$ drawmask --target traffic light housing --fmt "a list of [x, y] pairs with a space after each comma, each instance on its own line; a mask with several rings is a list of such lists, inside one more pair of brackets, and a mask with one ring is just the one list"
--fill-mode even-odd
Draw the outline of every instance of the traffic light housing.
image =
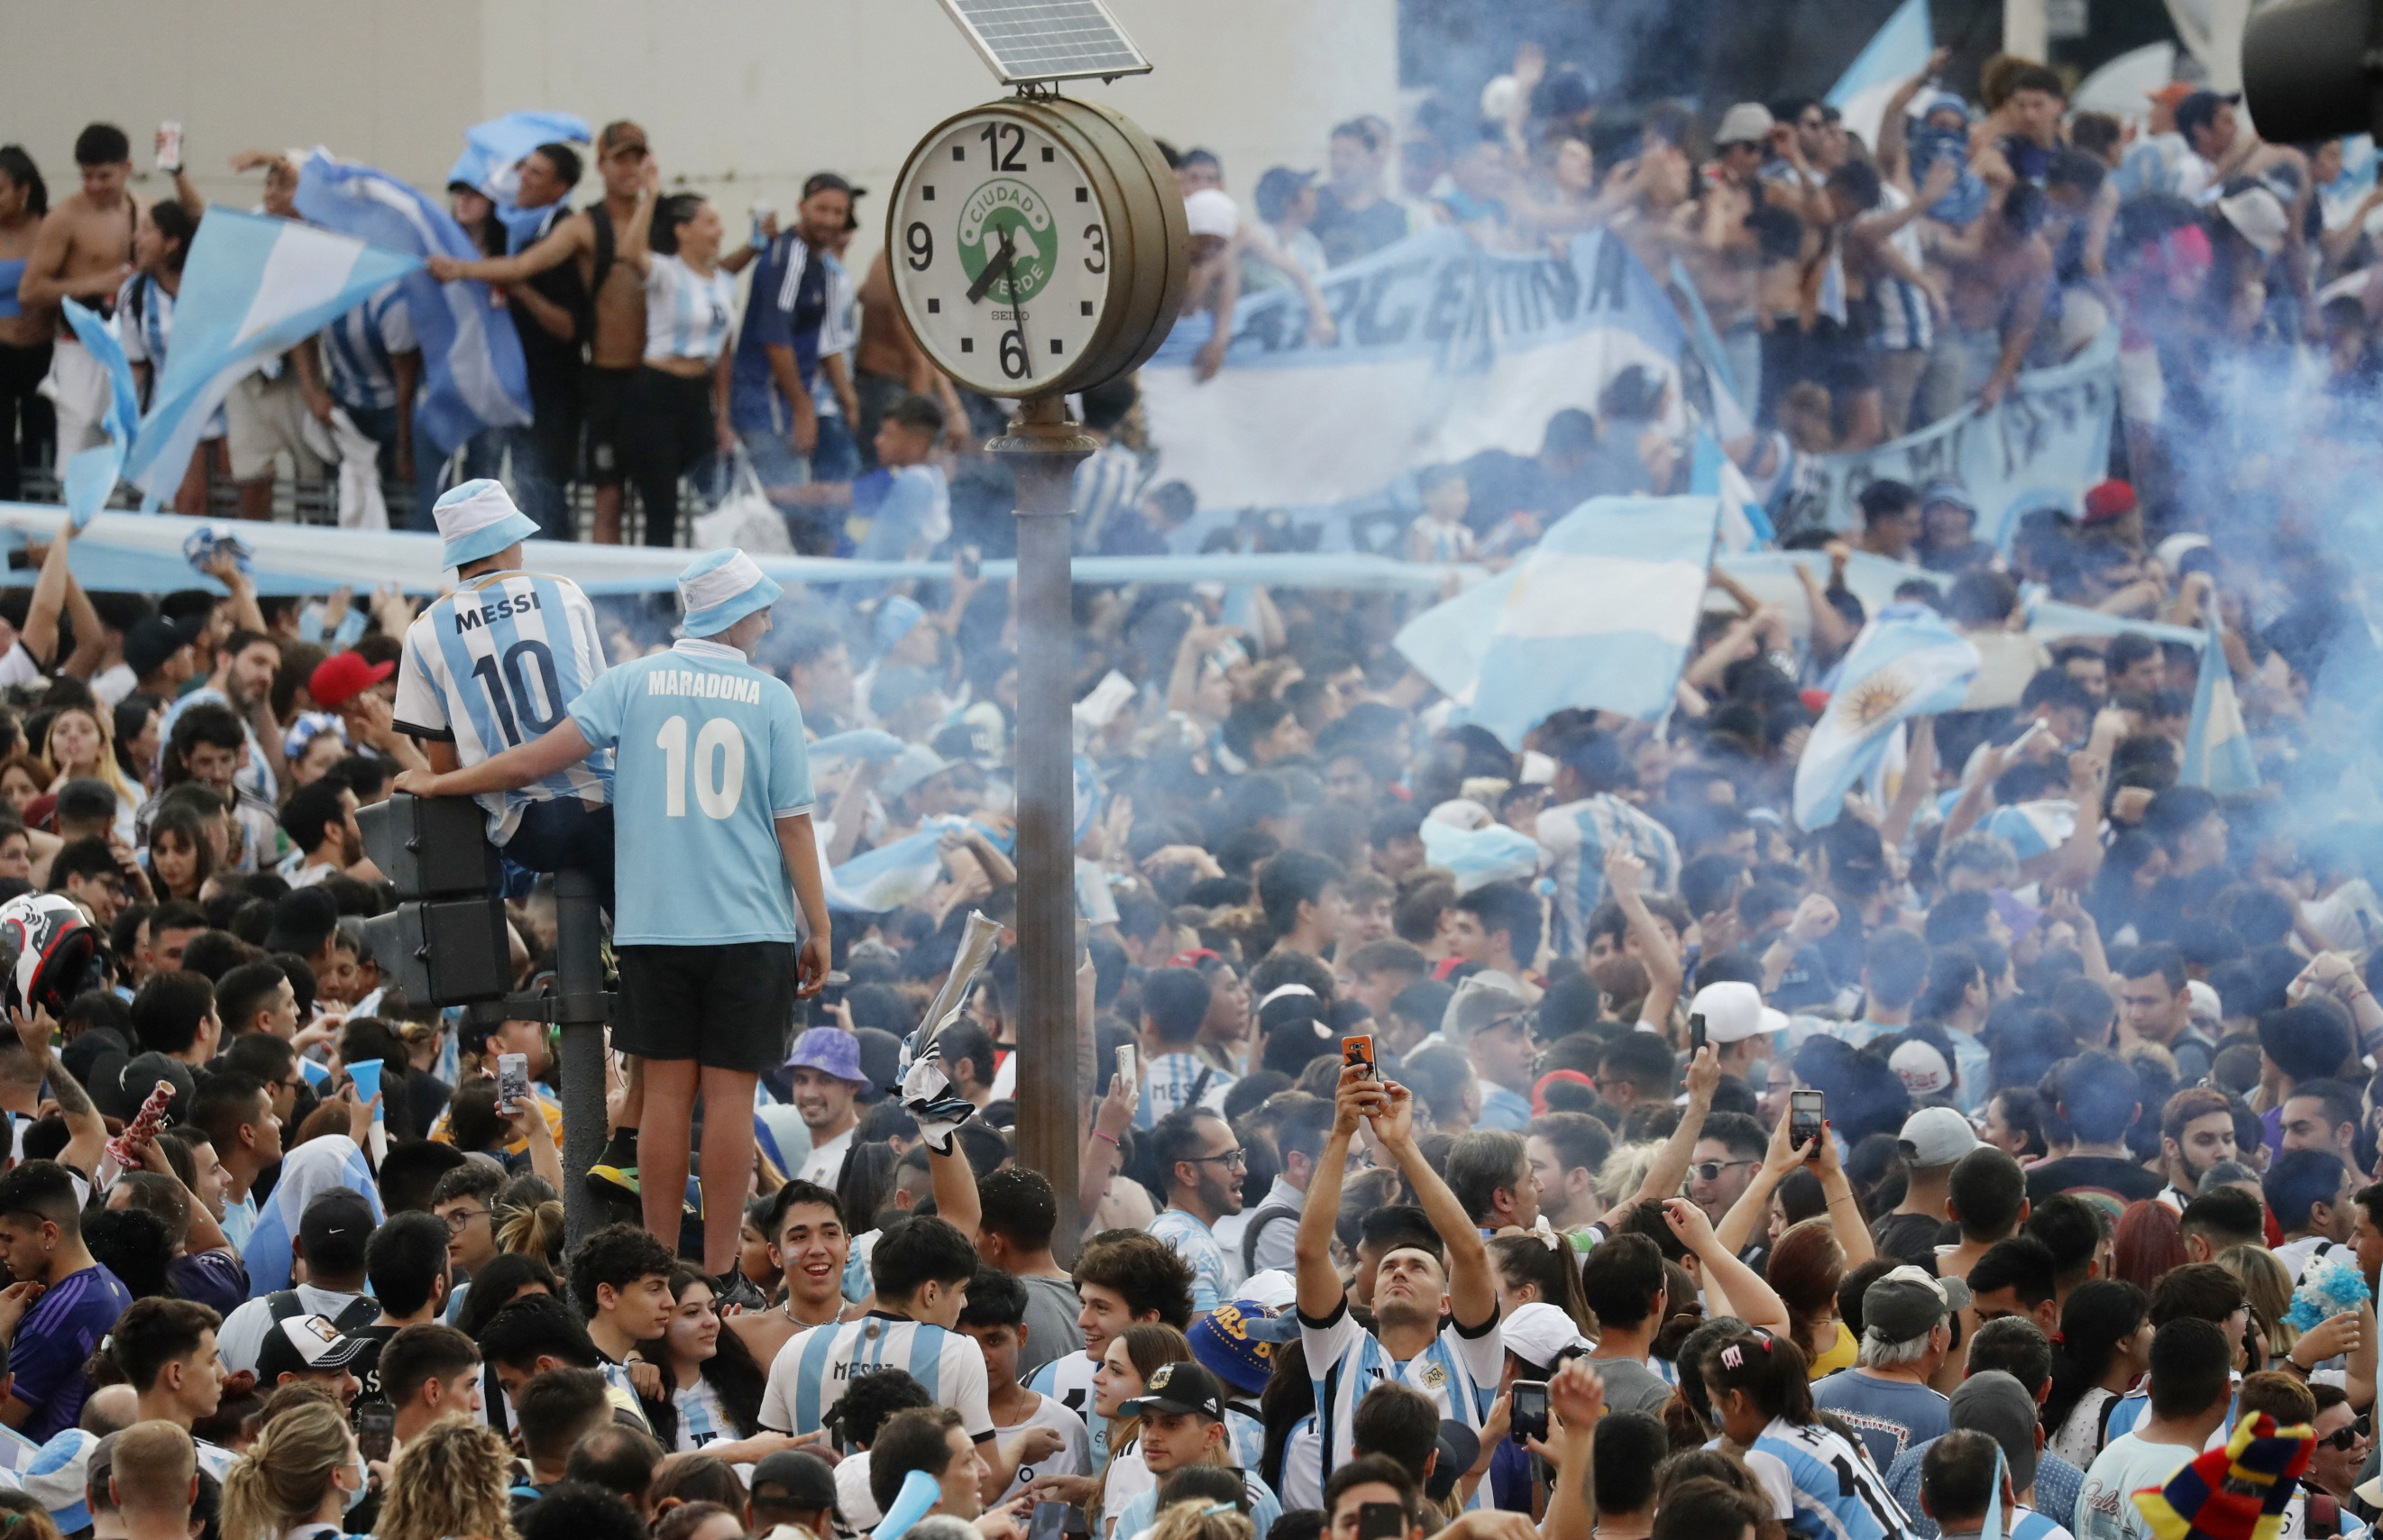
[[401, 793], [357, 812], [367, 855], [396, 887], [400, 902], [395, 911], [361, 922], [384, 978], [414, 1004], [461, 1004], [502, 998], [512, 987], [512, 965], [503, 903], [497, 890], [503, 871], [498, 852], [486, 837], [483, 810], [468, 798], [421, 799]]
[[2290, 144], [2376, 130], [2383, 100], [2383, 0], [2282, 0], [2257, 10], [2249, 19], [2243, 38], [2241, 60], [2245, 104], [2261, 138], [2269, 143]]

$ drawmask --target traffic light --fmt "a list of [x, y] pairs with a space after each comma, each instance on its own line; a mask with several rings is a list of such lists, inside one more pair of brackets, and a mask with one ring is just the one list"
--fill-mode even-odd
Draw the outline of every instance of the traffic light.
[[512, 967], [502, 899], [497, 893], [502, 868], [496, 849], [486, 838], [483, 810], [468, 798], [423, 799], [396, 793], [381, 803], [359, 809], [357, 817], [368, 856], [396, 887], [400, 903], [393, 912], [361, 922], [382, 973], [412, 1004], [459, 1004], [502, 998], [512, 987]]
[[2271, 144], [2294, 144], [2383, 128], [2383, 75], [2378, 75], [2376, 61], [2383, 56], [2383, 0], [2279, 0], [2251, 16], [2243, 38], [2241, 60], [2245, 104], [2261, 138]]

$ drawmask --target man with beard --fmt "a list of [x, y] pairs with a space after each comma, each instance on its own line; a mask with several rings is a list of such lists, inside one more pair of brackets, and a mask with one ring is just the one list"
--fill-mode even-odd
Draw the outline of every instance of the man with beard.
[[2161, 1114], [2161, 1168], [2168, 1182], [2158, 1200], [2179, 1214], [2199, 1192], [2202, 1177], [2215, 1164], [2238, 1159], [2231, 1104], [2224, 1092], [2202, 1086], [2181, 1090], [2170, 1097]]
[[1242, 1211], [1241, 1185], [1249, 1159], [1231, 1126], [1217, 1113], [1202, 1105], [1173, 1112], [1159, 1120], [1151, 1136], [1167, 1188], [1168, 1205], [1151, 1225], [1149, 1233], [1163, 1240], [1190, 1264], [1194, 1272], [1193, 1320], [1233, 1300], [1245, 1275], [1236, 1257], [1217, 1240], [1213, 1228], [1217, 1220]]
[[282, 829], [297, 850], [293, 861], [282, 873], [292, 887], [311, 886], [342, 871], [364, 881], [377, 881], [381, 875], [365, 856], [356, 816], [358, 802], [354, 790], [328, 776], [300, 788], [284, 807], [280, 816]]
[[[1478, 1430], [1494, 1395], [1504, 1361], [1496, 1284], [1484, 1241], [1459, 1200], [1419, 1152], [1414, 1133], [1414, 1094], [1401, 1084], [1376, 1079], [1365, 1066], [1344, 1068], [1336, 1092], [1334, 1122], [1316, 1166], [1296, 1238], [1297, 1302], [1306, 1361], [1316, 1386], [1322, 1467], [1313, 1474], [1319, 1483], [1352, 1458], [1355, 1406], [1377, 1380], [1393, 1376], [1432, 1398], [1442, 1416]], [[1396, 1166], [1414, 1188], [1440, 1245], [1400, 1244], [1381, 1256], [1373, 1288], [1374, 1330], [1359, 1326], [1349, 1309], [1343, 1280], [1331, 1262], [1331, 1244], [1352, 1140], [1361, 1125], [1369, 1125], [1381, 1158]]]
[[859, 1064], [858, 1040], [853, 1033], [833, 1028], [808, 1029], [797, 1040], [788, 1064], [792, 1071], [792, 1101], [811, 1139], [810, 1152], [795, 1174], [800, 1180], [831, 1189], [837, 1183], [857, 1127], [856, 1098], [869, 1081]]

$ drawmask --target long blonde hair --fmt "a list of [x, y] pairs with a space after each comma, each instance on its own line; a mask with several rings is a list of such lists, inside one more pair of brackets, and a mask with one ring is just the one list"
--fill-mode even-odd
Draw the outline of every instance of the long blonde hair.
[[336, 1472], [349, 1464], [352, 1441], [345, 1419], [333, 1404], [309, 1399], [265, 1422], [249, 1453], [235, 1460], [222, 1481], [221, 1529], [224, 1540], [278, 1540], [288, 1530], [313, 1520], [324, 1504]]
[[88, 772], [89, 777], [108, 785], [127, 808], [140, 806], [146, 793], [136, 790], [127, 780], [117, 763], [115, 751], [113, 712], [105, 707], [72, 704], [58, 708], [45, 728], [42, 758], [54, 768], [55, 780], [49, 789], [55, 790], [70, 772], [49, 751], [58, 722], [70, 712], [80, 713], [93, 722], [98, 736], [99, 749], [96, 767]]
[[1229, 1503], [1220, 1504], [1191, 1499], [1170, 1504], [1158, 1513], [1151, 1533], [1153, 1540], [1254, 1540], [1253, 1522]]
[[2297, 1342], [2299, 1331], [2283, 1319], [2290, 1308], [2292, 1286], [2281, 1260], [2264, 1247], [2240, 1243], [2220, 1252], [2216, 1261], [2242, 1282], [2245, 1300], [2267, 1339], [2266, 1347], [2273, 1360], [2288, 1356]]
[[381, 1540], [442, 1540], [449, 1536], [472, 1536], [478, 1540], [514, 1540], [508, 1493], [512, 1482], [511, 1455], [503, 1440], [491, 1430], [456, 1414], [441, 1418], [404, 1446], [392, 1468], [381, 1513], [374, 1533]]

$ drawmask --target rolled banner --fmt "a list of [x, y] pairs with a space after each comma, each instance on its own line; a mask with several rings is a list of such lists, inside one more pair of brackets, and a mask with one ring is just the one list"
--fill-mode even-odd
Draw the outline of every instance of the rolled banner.
[[980, 911], [971, 911], [961, 941], [945, 983], [929, 1006], [908, 1045], [908, 1061], [915, 1061], [965, 1006], [977, 977], [993, 955], [1000, 927]]
[[[359, 1099], [368, 1103], [381, 1096], [384, 1062], [374, 1058], [346, 1066]], [[367, 1138], [373, 1162], [377, 1169], [387, 1155], [387, 1139], [384, 1105], [375, 1105]]]
[[873, 1533], [873, 1540], [898, 1540], [932, 1509], [942, 1497], [941, 1485], [935, 1477], [921, 1470], [913, 1470], [906, 1474], [902, 1487]]

